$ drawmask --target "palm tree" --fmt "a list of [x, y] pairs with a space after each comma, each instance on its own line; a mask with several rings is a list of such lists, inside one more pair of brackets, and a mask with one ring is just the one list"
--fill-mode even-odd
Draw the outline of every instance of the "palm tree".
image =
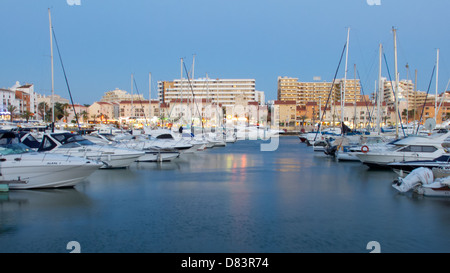
[[80, 114], [83, 120], [83, 122], [87, 122], [89, 115], [86, 111], [82, 111]]
[[26, 120], [27, 123], [31, 117], [35, 115], [31, 112], [27, 110], [22, 114], [22, 118], [25, 118]]
[[41, 118], [45, 121], [48, 121], [50, 119], [51, 115], [51, 113], [49, 114], [50, 109], [49, 108], [48, 104], [45, 102], [40, 102], [38, 105], [38, 113]]
[[17, 107], [13, 105], [9, 105], [7, 108], [8, 112], [10, 112], [10, 120], [12, 123], [13, 119], [14, 114], [15, 116], [15, 112], [17, 109]]

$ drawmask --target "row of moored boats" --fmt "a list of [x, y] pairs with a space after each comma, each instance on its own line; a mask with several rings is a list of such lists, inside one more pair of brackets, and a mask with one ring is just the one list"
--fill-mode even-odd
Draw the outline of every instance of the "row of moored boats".
[[352, 132], [342, 135], [340, 128], [332, 128], [319, 132], [311, 132], [298, 135], [300, 140], [313, 148], [314, 152], [320, 152], [335, 157], [337, 161], [359, 161], [371, 168], [378, 168], [391, 169], [398, 174], [398, 178], [391, 185], [400, 192], [407, 192], [411, 191], [428, 196], [450, 196], [450, 154], [448, 149], [450, 145], [450, 132], [446, 129], [436, 129], [432, 131], [422, 131], [418, 134], [395, 138], [393, 132], [377, 134], [370, 132]]
[[155, 162], [170, 161], [185, 154], [196, 153], [212, 147], [223, 147], [230, 143], [236, 142], [237, 138], [235, 134], [204, 134], [200, 137], [194, 137], [190, 134], [174, 132], [167, 129], [156, 129], [137, 134], [122, 131], [111, 134], [103, 134], [96, 132], [86, 135], [82, 135], [66, 131], [50, 132], [42, 133], [32, 130], [25, 131], [17, 130], [0, 130], [0, 190], [6, 191], [12, 189], [52, 188], [71, 187], [84, 180], [94, 172], [99, 169], [126, 168], [134, 162]]
[[94, 132], [82, 135], [67, 131], [40, 132], [39, 130], [24, 127], [5, 130], [0, 130], [0, 191], [7, 191], [11, 189], [26, 189], [72, 187], [85, 179], [98, 169], [105, 169], [126, 168], [135, 162], [159, 162], [170, 161], [183, 155], [195, 153], [216, 147], [224, 147], [228, 144], [244, 139], [265, 139], [281, 132], [267, 128], [243, 126], [219, 130], [195, 135], [189, 130], [152, 129], [148, 128], [132, 132], [125, 131], [115, 128], [100, 128]]

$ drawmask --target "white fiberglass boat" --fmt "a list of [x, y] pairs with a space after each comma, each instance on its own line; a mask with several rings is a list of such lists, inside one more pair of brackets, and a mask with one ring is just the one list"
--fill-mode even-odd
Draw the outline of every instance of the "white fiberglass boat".
[[103, 168], [125, 168], [145, 154], [144, 152], [130, 149], [118, 148], [107, 145], [97, 145], [79, 135], [68, 133], [63, 133], [45, 134], [38, 150], [40, 152], [44, 152], [55, 153], [81, 157], [104, 162]]
[[442, 145], [443, 141], [449, 136], [449, 132], [445, 134], [437, 134], [430, 136], [410, 136], [389, 144], [390, 147], [385, 149], [381, 149], [377, 151], [363, 150], [360, 152], [355, 152], [355, 155], [359, 158], [361, 162], [370, 167], [388, 167], [388, 164], [392, 162], [410, 161], [419, 160], [432, 160], [446, 153], [446, 149]]
[[160, 148], [154, 145], [152, 145], [155, 141], [147, 141], [144, 135], [132, 136], [128, 139], [121, 138], [123, 139], [117, 141], [109, 139], [103, 135], [96, 132], [90, 134], [83, 137], [99, 145], [109, 145], [118, 148], [132, 149], [146, 153], [140, 157], [135, 161], [140, 162], [156, 162], [169, 161], [179, 156], [180, 152], [173, 148]]
[[65, 187], [72, 187], [85, 179], [95, 171], [101, 167], [104, 163], [93, 160], [76, 157], [57, 154], [40, 153], [33, 151], [25, 145], [19, 142], [14, 133], [4, 131], [0, 133], [0, 182], [8, 184], [10, 189], [56, 188]]

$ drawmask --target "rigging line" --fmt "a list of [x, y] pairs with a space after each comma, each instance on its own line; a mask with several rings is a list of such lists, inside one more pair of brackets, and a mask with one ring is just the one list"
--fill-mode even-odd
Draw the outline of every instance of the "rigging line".
[[[192, 83], [191, 83], [189, 75], [188, 75], [187, 79], [188, 79], [189, 86], [191, 90], [192, 95], [194, 102], [195, 106], [196, 104], [197, 111], [199, 115], [201, 121], [202, 127], [202, 133], [204, 133], [204, 128], [203, 119], [201, 114], [199, 110], [197, 102], [195, 100], [195, 95], [193, 90]], [[184, 70], [185, 68], [186, 73], [188, 73], [187, 70], [185, 63], [183, 61]]]
[[[443, 102], [444, 102], [444, 97], [445, 99], [446, 92], [444, 91], [444, 93], [442, 93], [442, 97], [439, 105], [437, 113], [438, 111], [439, 113], [439, 111], [441, 107]], [[450, 85], [450, 78], [445, 89], [443, 90], [446, 90], [447, 90], [449, 85]]]
[[420, 117], [417, 128], [416, 133], [417, 134], [419, 129], [419, 125], [422, 120], [423, 114], [425, 107], [425, 105], [427, 101], [428, 96], [432, 81], [436, 67], [436, 64], [433, 68], [432, 73], [430, 79], [430, 80], [427, 91], [425, 98], [425, 99], [422, 109]]
[[52, 31], [55, 42], [59, 57], [63, 72], [65, 80], [68, 90], [74, 113], [78, 127], [80, 133], [81, 128], [79, 123], [78, 116], [76, 112], [70, 88], [65, 70], [59, 48], [55, 33], [55, 32], [52, 26]]
[[[142, 101], [139, 97], [139, 101], [141, 106], [141, 110], [143, 110], [144, 116], [145, 121], [146, 119], [146, 123], [148, 123], [147, 120], [145, 113], [144, 107], [142, 103]], [[138, 96], [140, 95], [138, 89], [135, 79], [135, 77], [133, 77], [134, 86], [135, 86], [137, 94], [138, 94]], [[150, 104], [150, 99], [149, 102]], [[131, 99], [133, 99], [132, 97]]]
[[369, 108], [368, 103], [364, 95], [364, 91], [362, 83], [360, 77], [359, 70], [357, 70], [358, 79], [360, 80], [360, 84], [363, 100], [364, 102], [369, 115], [369, 121], [368, 121], [370, 125], [372, 117], [371, 112]]
[[[390, 74], [389, 67], [387, 61], [386, 55], [385, 55], [383, 51], [383, 54], [386, 66], [387, 71], [391, 84], [392, 90], [394, 94], [394, 103], [398, 103], [395, 98], [396, 98], [395, 93], [399, 91], [397, 89], [395, 92], [393, 82]], [[396, 114], [398, 115], [400, 122], [404, 137], [405, 136], [406, 136], [405, 132], [403, 127], [402, 120], [399, 109], [398, 110]], [[395, 125], [398, 126], [398, 124]]]
[[[324, 111], [322, 114], [322, 116], [319, 121], [321, 123], [322, 120], [325, 114], [330, 97], [333, 90], [335, 81], [339, 70], [340, 64], [341, 66], [342, 59], [344, 55], [346, 47], [347, 47], [347, 43], [345, 43], [341, 54], [340, 60], [336, 69], [335, 73], [330, 90], [325, 106]], [[319, 127], [318, 130], [315, 135], [314, 140], [315, 141], [317, 137], [317, 135], [321, 127], [319, 123]], [[320, 108], [319, 110], [321, 110]]]

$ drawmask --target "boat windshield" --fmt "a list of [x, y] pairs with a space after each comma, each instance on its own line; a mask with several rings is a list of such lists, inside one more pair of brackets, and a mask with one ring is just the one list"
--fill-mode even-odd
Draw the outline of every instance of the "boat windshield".
[[29, 147], [21, 143], [15, 143], [13, 144], [6, 144], [0, 145], [0, 155], [19, 154], [27, 153], [32, 151]]
[[[89, 140], [86, 139], [79, 135], [71, 134], [61, 134], [57, 135], [54, 135], [52, 136], [64, 145], [66, 145], [70, 143], [77, 143], [81, 145], [94, 145], [94, 143]], [[77, 145], [73, 145], [71, 146], [75, 146]]]

